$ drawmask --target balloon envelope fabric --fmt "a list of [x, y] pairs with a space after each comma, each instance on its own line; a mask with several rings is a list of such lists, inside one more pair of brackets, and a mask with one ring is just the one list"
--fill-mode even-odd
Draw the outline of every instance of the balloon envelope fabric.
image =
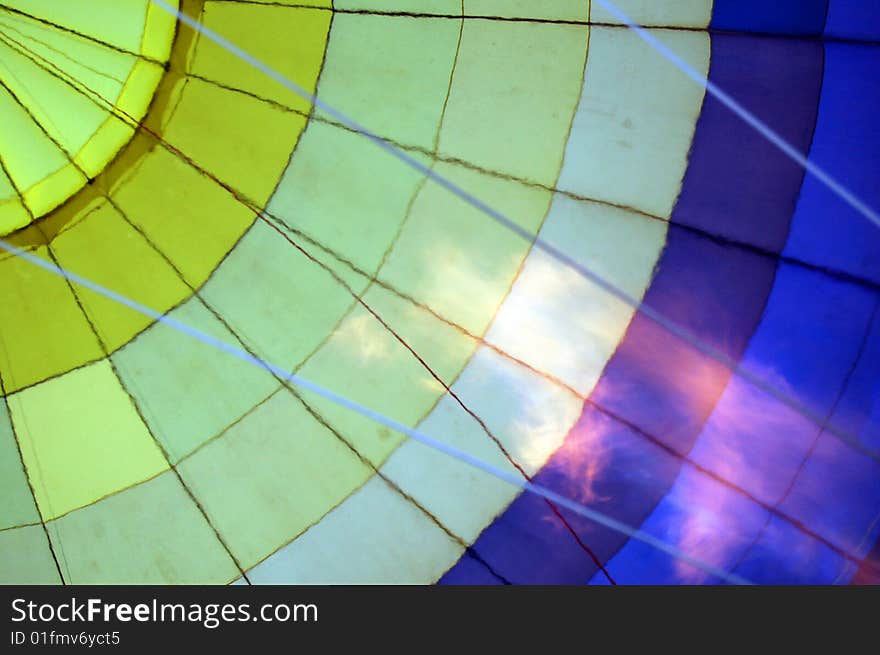
[[[524, 230], [691, 333], [724, 358], [701, 350], [512, 231], [148, 0], [1, 0], [0, 5], [0, 234], [6, 243], [442, 441], [478, 459], [576, 501], [711, 565], [757, 583], [880, 582], [880, 229], [681, 71], [602, 3], [579, 0], [374, 0], [296, 1], [185, 0], [171, 4], [507, 217]], [[460, 583], [501, 584], [716, 583], [717, 576], [476, 469], [57, 274], [6, 250], [0, 257], [0, 579], [7, 583]], [[880, 8], [869, 0], [617, 0], [634, 22], [874, 209], [880, 207]], [[807, 409], [800, 411], [730, 370], [731, 361]]]

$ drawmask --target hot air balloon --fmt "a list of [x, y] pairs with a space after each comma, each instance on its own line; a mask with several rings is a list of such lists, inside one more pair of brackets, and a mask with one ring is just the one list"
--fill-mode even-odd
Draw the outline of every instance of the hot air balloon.
[[880, 127], [880, 7], [868, 0], [615, 0], [273, 0], [76, 0], [0, 0], [0, 425], [0, 582], [29, 584], [348, 583], [392, 584], [843, 583], [880, 582]]

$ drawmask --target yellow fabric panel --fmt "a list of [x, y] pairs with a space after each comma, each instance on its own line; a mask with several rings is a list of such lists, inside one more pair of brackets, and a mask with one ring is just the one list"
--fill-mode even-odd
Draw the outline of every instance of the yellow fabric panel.
[[433, 517], [425, 513], [381, 478], [373, 476], [367, 483], [296, 540], [247, 573], [253, 584], [428, 584], [437, 580], [462, 555], [463, 547], [436, 523]]
[[15, 188], [7, 176], [1, 165], [0, 167], [0, 233], [6, 230], [11, 231], [18, 229], [26, 225], [30, 222], [30, 216], [21, 201]]
[[[170, 54], [174, 37], [177, 27], [177, 22], [176, 18], [153, 3], [149, 3], [146, 8], [146, 15], [140, 47], [140, 51], [144, 56], [162, 61], [166, 61]], [[179, 0], [166, 0], [167, 4], [176, 9], [179, 8]]]
[[[302, 376], [337, 392], [346, 397], [411, 426], [417, 425], [443, 394], [443, 388], [396, 338], [381, 326], [372, 315], [358, 305], [343, 320], [324, 344], [300, 369]], [[473, 351], [473, 342], [458, 331], [438, 322], [429, 313], [406, 302], [379, 287], [372, 287], [366, 296], [366, 301], [411, 347], [428, 361], [441, 379], [453, 379]], [[378, 466], [406, 437], [314, 394], [305, 392], [302, 397], [352, 443], [360, 454]]]
[[42, 516], [48, 520], [95, 501], [108, 494], [154, 476], [168, 468], [168, 464], [137, 413], [136, 409], [107, 362], [102, 361], [10, 396], [8, 400], [11, 415], [21, 446], [22, 454]]
[[[5, 172], [4, 167], [0, 165], [0, 202], [4, 202], [18, 198], [18, 194]], [[0, 163], [2, 165], [2, 159], [0, 159]]]
[[0, 201], [0, 231], [5, 232], [11, 232], [27, 225], [30, 221], [30, 215], [17, 197]]
[[[416, 20], [407, 16], [343, 14], [335, 17], [321, 80], [321, 97], [329, 104], [342, 110], [375, 133], [396, 142], [433, 151], [451, 79], [462, 21], [437, 18]], [[386, 167], [393, 169], [393, 175], [383, 175], [384, 179], [402, 176], [403, 168], [398, 161], [391, 160]], [[318, 109], [315, 116], [333, 121], [333, 117]], [[353, 154], [351, 167], [363, 166], [362, 161]], [[372, 171], [374, 166], [368, 165], [361, 170]], [[366, 142], [364, 146], [375, 149], [374, 144]]]
[[[702, 29], [707, 27], [711, 21], [713, 0], [665, 0], [661, 2], [654, 0], [614, 0], [616, 7], [625, 14], [633, 21], [641, 25], [689, 27]], [[622, 24], [617, 17], [597, 3], [593, 2], [590, 11], [590, 19], [594, 22], [603, 23]]]
[[[0, 263], [0, 333], [0, 371], [7, 394], [83, 363], [96, 360], [103, 354], [96, 339], [77, 304], [66, 280], [17, 257], [7, 256]], [[44, 245], [33, 252], [48, 260], [48, 255]]]
[[137, 58], [133, 55], [117, 51], [69, 32], [56, 29], [48, 25], [10, 13], [0, 13], [0, 27], [10, 46], [20, 50], [27, 47], [31, 58], [41, 61], [46, 67], [80, 81], [114, 103]]
[[75, 161], [88, 175], [95, 176], [105, 167], [134, 134], [134, 129], [131, 125], [131, 119], [140, 120], [146, 111], [156, 88], [164, 72], [158, 65], [143, 61], [138, 61], [123, 87], [116, 104], [118, 111], [110, 112], [109, 108], [104, 121], [76, 155]]
[[190, 284], [197, 286], [201, 284], [254, 220], [254, 214], [215, 183], [163, 148], [157, 146], [144, 160], [134, 173], [111, 193], [119, 208], [175, 265]]
[[517, 18], [533, 18], [545, 20], [562, 20], [588, 22], [591, 2], [582, 0], [466, 0], [465, 5], [466, 16], [493, 16]]
[[[180, 93], [180, 100], [164, 134], [164, 139], [184, 153], [199, 166], [261, 205], [267, 201], [286, 165], [289, 156], [306, 122], [305, 117], [284, 111], [248, 96], [230, 91], [197, 79], [189, 79]], [[190, 192], [185, 203], [202, 202], [201, 195]], [[175, 184], [169, 173], [163, 173], [160, 184]], [[219, 214], [213, 217], [214, 226], [224, 221], [224, 214]], [[147, 194], [157, 192], [155, 184], [144, 190]], [[204, 179], [217, 188], [216, 183]]]
[[347, 446], [311, 416], [299, 401], [282, 389], [222, 436], [179, 464], [178, 468], [206, 509], [244, 567], [251, 567], [296, 535], [306, 530], [372, 476], [372, 471]]
[[[276, 70], [309, 91], [313, 91], [322, 60], [332, 13], [321, 10], [268, 5], [257, 7], [245, 4], [221, 2], [207, 2], [202, 17], [203, 23], [262, 62], [267, 62]], [[309, 111], [310, 103], [208, 39], [201, 36], [190, 68], [191, 72], [232, 87], [244, 90], [305, 112]], [[291, 25], [295, 25], [295, 34], [291, 34]]]
[[[321, 9], [331, 9], [334, 7], [334, 0], [251, 0], [251, 4], [265, 4], [296, 7], [298, 8], [303, 7]], [[336, 0], [335, 7], [338, 9], [348, 8], [347, 3]], [[216, 1], [214, 0], [207, 0], [211, 5]], [[229, 0], [216, 0], [217, 2], [226, 2]], [[384, 0], [383, 4], [388, 4], [388, 0]], [[460, 1], [458, 0], [445, 0], [448, 1]], [[429, 0], [419, 0], [425, 2]]]
[[4, 72], [3, 81], [27, 109], [33, 120], [57, 142], [65, 152], [72, 154], [77, 152], [106, 118], [107, 111], [83, 95], [78, 93], [50, 70], [0, 42], [0, 58]]
[[[31, 212], [42, 217], [38, 227], [16, 235], [16, 244], [44, 246], [45, 238], [60, 240], [52, 249], [64, 264], [161, 311], [182, 302], [190, 291], [152, 246], [167, 256], [189, 284], [200, 287], [254, 220], [254, 214], [221, 186], [160, 145], [153, 136], [143, 131], [130, 140], [133, 129], [105, 112], [103, 124], [91, 134], [74, 160], [90, 174], [99, 174], [91, 186], [10, 95], [0, 89], [0, 148]], [[117, 100], [120, 109], [138, 118], [152, 102], [145, 124], [194, 159], [196, 165], [213, 172], [261, 206], [268, 200], [304, 127], [306, 119], [250, 97], [207, 82], [185, 78], [180, 69], [194, 48], [193, 34], [178, 33], [173, 56], [162, 48], [162, 29], [177, 29], [151, 13], [142, 48], [154, 48], [153, 56], [172, 59], [171, 71], [141, 59], [132, 67]], [[29, 275], [27, 283], [6, 285], [0, 335], [11, 354], [1, 356], [0, 371], [10, 393], [100, 358], [102, 353], [65, 282], [40, 271], [25, 273], [32, 265], [1, 260], [13, 275]], [[127, 310], [116, 308], [84, 291], [81, 295], [111, 352], [124, 344], [149, 323]], [[325, 14], [307, 52], [302, 43], [295, 48], [306, 86], [313, 89], [323, 56], [329, 11], [302, 14]], [[0, 179], [0, 234], [25, 227], [30, 217], [16, 198], [13, 183]], [[109, 221], [113, 209], [104, 205], [105, 188], [146, 240], [119, 217]], [[60, 53], [44, 48], [43, 54], [54, 53], [63, 75], [78, 76], [78, 69]], [[185, 10], [198, 16], [201, 2], [187, 2]], [[38, 2], [23, 8], [39, 15], [44, 7]], [[37, 32], [38, 23], [17, 17]], [[86, 225], [72, 229], [87, 216]], [[104, 95], [113, 101], [109, 85]]]
[[370, 12], [416, 12], [434, 15], [444, 15], [461, 16], [463, 0], [335, 0], [334, 7], [338, 10], [350, 10]]
[[139, 60], [133, 68], [121, 92], [116, 104], [119, 110], [135, 118], [141, 118], [146, 111], [156, 88], [161, 80], [164, 70], [156, 64]]
[[49, 212], [68, 198], [86, 183], [86, 179], [78, 169], [68, 164], [57, 170], [24, 192], [23, 196], [26, 203], [33, 215], [40, 216]]
[[74, 158], [75, 163], [88, 175], [94, 177], [105, 167], [108, 162], [125, 144], [134, 133], [134, 129], [123, 124], [111, 117], [104, 123], [96, 131]]
[[[395, 287], [425, 303], [443, 316], [477, 334], [484, 332], [515, 276], [517, 268], [528, 253], [529, 245], [511, 232], [484, 217], [481, 213], [438, 185], [428, 184], [423, 187], [413, 204], [407, 224], [381, 270], [381, 279], [393, 282]], [[482, 174], [457, 165], [438, 164], [435, 170], [493, 207], [497, 208], [530, 232], [536, 232], [548, 210], [552, 195], [549, 191]], [[464, 246], [455, 236], [468, 234], [468, 241]]]
[[[104, 203], [74, 227], [66, 231], [53, 241], [52, 248], [60, 265], [163, 313], [187, 297], [189, 291], [171, 267], [132, 226], [127, 223], [109, 203]], [[77, 293], [106, 346], [111, 352], [125, 343], [134, 334], [148, 326], [153, 320], [86, 289], [77, 288]]]
[[74, 170], [70, 173], [62, 172], [50, 180], [44, 179], [66, 168], [69, 162], [63, 153], [40, 129], [31, 119], [26, 110], [5, 90], [0, 89], [0, 124], [3, 128], [0, 132], [0, 152], [4, 152], [4, 165], [16, 187], [22, 192], [33, 213], [38, 215], [47, 208], [53, 207], [59, 201], [56, 194], [60, 190], [72, 191], [84, 182], [84, 178]]
[[588, 43], [588, 30], [578, 25], [471, 19], [465, 21], [461, 45], [439, 145], [441, 154], [462, 159], [487, 169], [509, 174], [550, 186], [555, 184], [570, 125], [571, 115], [579, 97]]
[[[4, 4], [23, 12], [107, 42], [117, 47], [136, 52], [140, 49], [148, 1], [142, 0], [77, 0], [73, 2], [62, 0], [5, 0]], [[177, 3], [173, 0], [170, 4]]]
[[[131, 137], [134, 131], [109, 115], [109, 107], [115, 104], [138, 121], [144, 116], [164, 72], [161, 63], [168, 59], [176, 31], [174, 18], [143, 0], [86, 0], [73, 4], [48, 3], [37, 0], [18, 0], [11, 7], [35, 16], [36, 20], [9, 12], [1, 17], [6, 40], [0, 44], [0, 63], [4, 70], [4, 82], [26, 108], [5, 107], [13, 98], [0, 100], [0, 121], [6, 129], [0, 139], [0, 148], [6, 153], [13, 138], [26, 146], [21, 157], [7, 156], [9, 173], [20, 188], [30, 211], [38, 217], [55, 209], [83, 186], [87, 179], [101, 172]], [[21, 226], [21, 217], [7, 210], [0, 213], [0, 234], [8, 233]], [[59, 23], [85, 36], [53, 27], [48, 23]], [[90, 41], [87, 36], [106, 42], [109, 46]], [[156, 61], [137, 60], [139, 53]], [[52, 138], [41, 134], [44, 129]]]

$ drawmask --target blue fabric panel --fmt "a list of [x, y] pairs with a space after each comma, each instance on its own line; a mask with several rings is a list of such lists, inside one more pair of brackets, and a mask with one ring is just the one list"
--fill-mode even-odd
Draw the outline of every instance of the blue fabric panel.
[[822, 436], [812, 457], [807, 461], [790, 494], [781, 506], [785, 513], [808, 525], [837, 546], [861, 556], [865, 555], [880, 534], [880, 464], [855, 451], [827, 433]]
[[[876, 119], [880, 112], [880, 46], [830, 43], [826, 45], [826, 59], [824, 81], [818, 121], [810, 156], [811, 160], [842, 183], [876, 211], [880, 211], [880, 122]], [[880, 229], [846, 204], [813, 176], [806, 176], [784, 254], [880, 283]]]
[[880, 40], [880, 3], [876, 0], [830, 0], [828, 16], [825, 28], [825, 35], [833, 38], [871, 40]]
[[[841, 549], [862, 557], [880, 533], [880, 466], [826, 433], [800, 469], [822, 429], [739, 380], [730, 381], [691, 454], [696, 461], [760, 499], [763, 507], [686, 465], [673, 486], [642, 526], [647, 532], [727, 570], [759, 553], [763, 566], [745, 566], [757, 582], [788, 582], [832, 581], [845, 582], [856, 567], [841, 556]], [[743, 360], [754, 371], [762, 360], [775, 364], [760, 371], [762, 377], [807, 401], [812, 408], [826, 416], [850, 394], [848, 414], [856, 424], [855, 414], [870, 415], [877, 397], [846, 393], [864, 368], [873, 372], [872, 386], [877, 384], [872, 348], [877, 302], [874, 292], [800, 267], [784, 265], [780, 270], [763, 319]], [[644, 545], [630, 541], [609, 563], [609, 571], [621, 581], [656, 583], [717, 582]], [[777, 516], [764, 531], [768, 510], [783, 498], [778, 510], [810, 531], [776, 527]], [[799, 549], [800, 570], [786, 564], [792, 547]]]
[[[781, 519], [773, 517], [754, 546], [750, 548], [735, 571], [740, 575], [756, 583], [769, 584], [791, 584], [795, 581], [800, 584], [829, 584], [846, 582], [851, 573], [851, 567], [844, 558], [817, 540], [806, 540], [801, 532]], [[778, 553], [786, 553], [786, 557], [780, 558]]]
[[829, 0], [715, 0], [710, 27], [714, 29], [747, 32], [799, 35], [819, 35], [823, 32]]
[[[723, 569], [733, 568], [752, 540], [758, 536], [768, 517], [767, 511], [746, 497], [724, 486], [690, 466], [685, 464], [672, 488], [642, 525], [642, 529], [668, 543]], [[685, 564], [654, 548], [634, 540], [630, 540], [608, 564], [609, 571], [619, 583], [668, 584], [684, 583], [691, 584], [718, 583], [718, 579]], [[600, 581], [598, 574], [591, 583]]]
[[869, 333], [860, 357], [834, 413], [833, 423], [850, 434], [855, 435], [864, 446], [875, 451], [880, 451], [880, 305], [880, 300], [877, 301]]
[[[707, 94], [691, 150], [688, 172], [673, 217], [675, 222], [775, 253], [780, 252], [784, 246], [804, 175], [803, 169], [713, 97]], [[712, 40], [711, 80], [780, 134], [802, 153], [809, 151], [817, 114], [823, 67], [823, 48], [818, 42], [733, 35], [716, 35]]]
[[461, 557], [455, 567], [449, 570], [445, 576], [437, 584], [449, 584], [453, 585], [462, 584], [485, 585], [497, 585], [503, 583], [497, 576], [493, 575], [485, 565], [473, 557], [466, 551]]
[[[801, 267], [781, 265], [763, 321], [754, 336], [742, 364], [808, 406], [824, 420], [833, 412], [844, 388], [859, 360], [875, 303], [875, 295], [862, 288]], [[781, 498], [820, 430], [819, 426], [744, 382], [736, 381], [729, 386], [692, 452], [695, 460], [744, 488], [764, 502], [775, 503]]]

